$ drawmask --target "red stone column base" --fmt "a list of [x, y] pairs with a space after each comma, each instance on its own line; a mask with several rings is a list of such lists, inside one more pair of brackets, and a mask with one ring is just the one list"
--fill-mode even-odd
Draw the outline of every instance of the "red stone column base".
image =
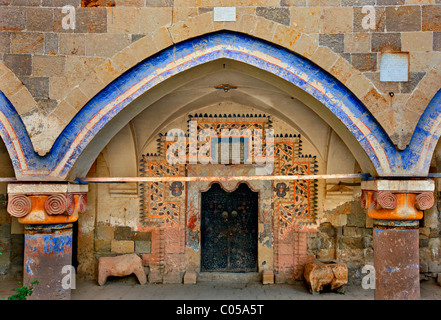
[[394, 221], [394, 226], [376, 225], [373, 230], [374, 252], [374, 260], [376, 283], [375, 293], [374, 296], [376, 300], [418, 300], [420, 296], [419, 265], [419, 239], [418, 220], [411, 227], [411, 222], [404, 223], [399, 221]]

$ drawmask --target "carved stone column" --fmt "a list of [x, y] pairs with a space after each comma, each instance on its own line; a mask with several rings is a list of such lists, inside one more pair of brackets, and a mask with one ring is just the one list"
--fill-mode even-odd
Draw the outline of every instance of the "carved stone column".
[[72, 225], [78, 218], [79, 214], [86, 211], [87, 203], [87, 185], [80, 185], [63, 183], [57, 184], [50, 184], [18, 183], [8, 185], [8, 201], [7, 210], [10, 215], [18, 218], [19, 222], [25, 225], [25, 239], [24, 258], [23, 285], [28, 286], [35, 280], [39, 282], [30, 298], [37, 300], [41, 299], [48, 300], [63, 300], [70, 299], [70, 281], [65, 280], [63, 285], [63, 279], [71, 273], [72, 255]]
[[434, 181], [430, 180], [377, 180], [362, 182], [362, 206], [367, 209], [369, 217], [374, 219], [373, 241], [374, 245], [375, 291], [375, 300], [417, 300], [420, 296], [419, 267], [419, 221], [423, 216], [423, 210], [431, 208], [434, 204]]

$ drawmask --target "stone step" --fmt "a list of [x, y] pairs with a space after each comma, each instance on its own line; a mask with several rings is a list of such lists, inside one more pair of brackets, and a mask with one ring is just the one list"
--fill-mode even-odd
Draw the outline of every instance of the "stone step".
[[198, 274], [197, 282], [227, 282], [242, 283], [261, 282], [263, 276], [258, 272], [236, 273], [220, 272], [202, 272]]

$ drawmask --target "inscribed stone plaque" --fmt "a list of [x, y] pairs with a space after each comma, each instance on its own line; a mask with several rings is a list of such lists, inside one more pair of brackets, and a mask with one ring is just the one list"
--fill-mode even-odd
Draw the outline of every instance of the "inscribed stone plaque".
[[226, 21], [236, 21], [236, 7], [214, 7], [214, 21], [219, 21], [221, 22]]
[[387, 53], [382, 55], [380, 65], [380, 81], [385, 82], [403, 82], [408, 81], [408, 55], [406, 54], [391, 53]]

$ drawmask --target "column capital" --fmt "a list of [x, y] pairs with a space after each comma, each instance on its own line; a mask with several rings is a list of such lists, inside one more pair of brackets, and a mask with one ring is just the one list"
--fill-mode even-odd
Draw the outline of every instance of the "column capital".
[[363, 181], [361, 185], [362, 193], [361, 199], [362, 207], [368, 210], [369, 217], [378, 220], [389, 220], [414, 221], [419, 220], [424, 216], [422, 211], [431, 208], [434, 204], [434, 199], [435, 181], [428, 179], [422, 180], [377, 180]]
[[84, 185], [65, 183], [10, 183], [8, 186], [8, 201], [7, 210], [10, 215], [18, 218], [19, 222], [25, 224], [50, 224], [71, 223], [77, 221], [79, 213], [85, 213], [87, 206], [87, 196], [88, 186]]

